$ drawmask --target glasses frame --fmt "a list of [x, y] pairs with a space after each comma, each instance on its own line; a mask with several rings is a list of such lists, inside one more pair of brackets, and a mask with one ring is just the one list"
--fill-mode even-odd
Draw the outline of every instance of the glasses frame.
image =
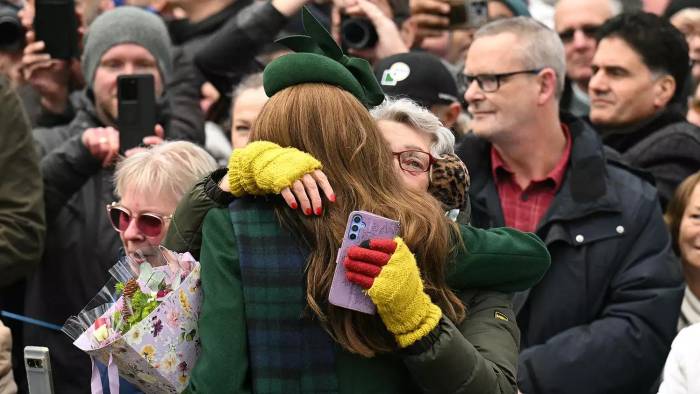
[[[393, 156], [397, 158], [401, 170], [405, 171], [412, 174], [417, 174], [431, 171], [433, 165], [437, 160], [428, 152], [423, 151], [418, 149], [409, 149], [404, 151], [396, 152], [392, 152]], [[419, 152], [428, 155], [429, 160], [428, 169], [420, 171], [405, 169], [400, 158], [401, 155], [409, 152]]]
[[[522, 70], [504, 73], [470, 75], [462, 73], [459, 76], [461, 85], [462, 84], [467, 90], [475, 80], [481, 90], [486, 93], [492, 93], [498, 91], [500, 88], [502, 83], [502, 79], [521, 74], [530, 74], [535, 75], [542, 71], [545, 68], [538, 68], [534, 69]], [[496, 88], [487, 90], [483, 85], [484, 83], [483, 78], [494, 78], [496, 83]]]
[[[162, 215], [157, 213], [149, 212], [145, 212], [139, 213], [135, 215], [127, 208], [123, 206], [116, 202], [111, 203], [106, 205], [106, 209], [109, 221], [112, 226], [117, 232], [121, 233], [125, 231], [120, 230], [114, 223], [112, 219], [111, 212], [114, 208], [125, 213], [129, 216], [129, 224], [135, 220], [137, 227], [141, 233], [149, 237], [156, 237], [162, 234], [164, 228], [166, 224], [166, 222], [172, 220], [173, 215]], [[161, 224], [160, 229], [158, 233], [154, 235], [147, 235], [139, 226], [138, 219], [143, 216], [147, 216], [155, 218], [159, 220]]]

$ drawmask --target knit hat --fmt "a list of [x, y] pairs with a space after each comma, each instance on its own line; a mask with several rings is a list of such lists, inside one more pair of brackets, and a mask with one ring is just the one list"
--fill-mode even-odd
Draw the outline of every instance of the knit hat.
[[512, 13], [513, 11], [514, 16], [523, 16], [530, 17], [531, 15], [529, 12], [527, 4], [521, 0], [493, 0], [499, 2], [506, 6]]
[[384, 95], [376, 79], [368, 62], [363, 59], [346, 56], [332, 38], [326, 29], [316, 20], [305, 6], [302, 12], [304, 29], [308, 36], [300, 35], [287, 37], [276, 41], [296, 52], [279, 57], [266, 66], [263, 75], [263, 86], [268, 97], [290, 86], [306, 83], [324, 83], [336, 86], [347, 91], [352, 94], [367, 107], [378, 105], [383, 101]]
[[385, 58], [378, 62], [375, 67], [375, 75], [385, 93], [390, 96], [401, 97], [406, 97], [428, 108], [435, 104], [448, 104], [459, 101], [459, 94], [456, 80], [445, 64], [437, 57], [431, 54], [423, 52], [411, 52], [399, 54]]
[[85, 40], [82, 61], [82, 69], [87, 85], [92, 88], [95, 72], [103, 55], [112, 47], [122, 44], [136, 44], [148, 50], [155, 57], [164, 84], [169, 81], [172, 71], [172, 58], [169, 35], [166, 27], [162, 19], [154, 14], [136, 7], [128, 6], [122, 6], [106, 12], [97, 17], [90, 26]]

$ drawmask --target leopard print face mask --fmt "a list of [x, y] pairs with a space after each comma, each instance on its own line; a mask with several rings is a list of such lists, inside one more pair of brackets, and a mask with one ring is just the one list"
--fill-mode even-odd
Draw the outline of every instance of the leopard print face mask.
[[446, 154], [441, 158], [436, 160], [431, 169], [429, 191], [442, 205], [444, 210], [459, 209], [464, 209], [468, 203], [468, 192], [470, 184], [470, 179], [468, 171], [465, 164], [454, 154]]

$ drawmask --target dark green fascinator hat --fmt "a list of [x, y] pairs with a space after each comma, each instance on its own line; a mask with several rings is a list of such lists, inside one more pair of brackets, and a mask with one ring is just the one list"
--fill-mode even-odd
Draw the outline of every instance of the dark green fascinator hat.
[[336, 86], [350, 92], [367, 107], [376, 106], [384, 100], [384, 95], [374, 75], [370, 65], [366, 60], [344, 55], [342, 51], [325, 28], [324, 28], [305, 7], [302, 11], [302, 20], [305, 32], [309, 35], [299, 35], [286, 37], [276, 41], [296, 52], [281, 57], [268, 64], [263, 73], [263, 86], [268, 97], [272, 97], [277, 92], [291, 86], [306, 83], [324, 83]]

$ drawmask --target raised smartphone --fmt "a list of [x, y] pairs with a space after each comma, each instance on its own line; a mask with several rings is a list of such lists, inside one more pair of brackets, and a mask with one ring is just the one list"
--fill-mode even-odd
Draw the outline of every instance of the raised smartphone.
[[35, 15], [33, 25], [37, 41], [43, 41], [45, 44], [45, 51], [52, 56], [50, 58], [66, 60], [79, 57], [78, 44], [78, 21], [73, 0], [36, 0], [35, 9]]
[[30, 394], [54, 394], [49, 349], [45, 347], [27, 346], [24, 349], [24, 358], [29, 390]]
[[369, 239], [392, 239], [399, 234], [400, 226], [398, 221], [390, 219], [364, 211], [352, 211], [349, 216], [343, 240], [337, 256], [333, 280], [329, 294], [329, 302], [333, 305], [369, 314], [376, 314], [376, 308], [372, 301], [365, 293], [362, 287], [351, 282], [346, 277], [346, 273], [343, 262], [347, 254], [347, 250], [350, 246], [357, 245]]
[[488, 22], [488, 0], [447, 0], [450, 5], [449, 22], [449, 29], [462, 29], [477, 28]]
[[122, 75], [117, 78], [118, 112], [118, 118], [117, 122], [120, 138], [120, 152], [123, 153], [130, 149], [141, 145], [144, 137], [154, 134], [154, 130], [156, 123], [156, 114], [155, 91], [154, 77], [150, 74], [134, 74], [132, 75]]

